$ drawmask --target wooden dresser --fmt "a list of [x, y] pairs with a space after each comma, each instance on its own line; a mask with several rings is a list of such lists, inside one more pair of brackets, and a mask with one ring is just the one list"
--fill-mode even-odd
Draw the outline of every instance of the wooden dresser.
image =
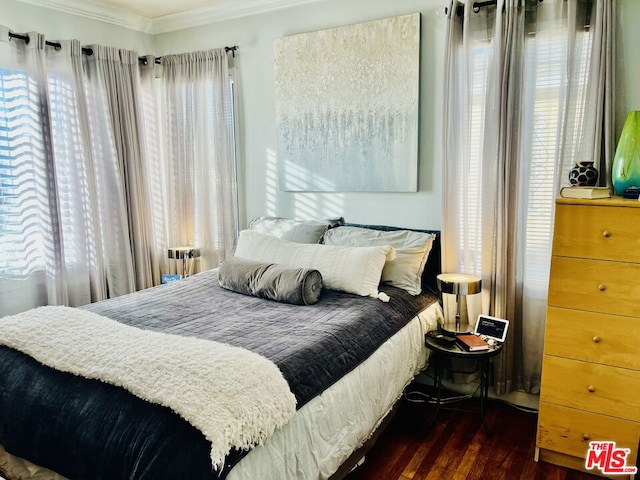
[[584, 471], [589, 441], [615, 441], [618, 447], [632, 449], [626, 465], [635, 466], [640, 434], [640, 201], [615, 198], [600, 200], [557, 199], [550, 278], [537, 438], [536, 459]]

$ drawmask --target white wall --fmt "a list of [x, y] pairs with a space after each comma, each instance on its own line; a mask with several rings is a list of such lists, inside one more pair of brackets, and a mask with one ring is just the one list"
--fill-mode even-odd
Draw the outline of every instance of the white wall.
[[640, 110], [640, 29], [638, 25], [640, 18], [640, 0], [618, 0], [617, 38], [616, 63], [617, 67], [616, 76], [616, 142], [622, 128], [628, 111], [635, 110]]
[[[441, 136], [442, 70], [445, 21], [443, 14], [444, 0], [326, 0], [321, 2], [274, 12], [227, 21], [201, 27], [158, 35], [156, 41], [157, 54], [186, 52], [237, 44], [240, 48], [237, 56], [240, 124], [239, 137], [242, 163], [241, 188], [246, 220], [265, 214], [307, 218], [343, 215], [349, 222], [394, 224], [408, 227], [441, 228]], [[279, 191], [277, 184], [277, 141], [275, 119], [273, 41], [278, 37], [389, 17], [414, 12], [422, 12], [422, 37], [420, 103], [419, 187], [418, 193], [295, 193]]]
[[154, 53], [154, 36], [107, 23], [61, 12], [55, 10], [9, 0], [0, 0], [0, 24], [5, 26], [17, 33], [26, 33], [30, 31], [35, 31], [45, 35], [47, 40], [53, 41], [58, 40], [77, 39], [81, 41], [83, 45], [98, 44], [134, 50], [142, 55]]

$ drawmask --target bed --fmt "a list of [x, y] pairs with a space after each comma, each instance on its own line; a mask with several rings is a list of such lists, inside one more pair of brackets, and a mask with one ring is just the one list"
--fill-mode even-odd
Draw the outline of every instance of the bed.
[[[338, 478], [344, 476], [362, 454], [362, 448], [388, 415], [407, 384], [425, 366], [424, 332], [435, 328], [442, 315], [433, 287], [439, 268], [439, 239], [436, 231], [421, 274], [422, 293], [415, 295], [393, 285], [380, 284], [380, 298], [324, 289], [316, 304], [305, 306], [285, 304], [245, 295], [221, 288], [218, 270], [204, 272], [184, 280], [88, 306], [86, 310], [137, 328], [216, 341], [247, 349], [271, 360], [281, 371], [297, 401], [295, 416], [260, 445], [247, 451], [232, 448], [221, 471], [212, 472], [208, 450], [210, 446], [200, 431], [169, 408], [144, 401], [119, 386], [59, 371], [44, 365], [14, 348], [0, 346], [0, 471], [9, 478], [200, 479], [257, 479]], [[213, 312], [223, 312], [224, 321], [213, 318]], [[393, 227], [372, 227], [376, 230], [398, 231]]]

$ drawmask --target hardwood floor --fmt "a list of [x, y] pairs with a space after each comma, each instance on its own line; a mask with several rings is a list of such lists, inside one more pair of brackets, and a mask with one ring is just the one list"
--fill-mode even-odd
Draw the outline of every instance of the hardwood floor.
[[[346, 480], [455, 480], [459, 479], [508, 480], [524, 479], [541, 480], [584, 480], [602, 478], [596, 476], [533, 460], [536, 430], [536, 414], [521, 410], [499, 401], [490, 400], [486, 409], [487, 422], [492, 431], [492, 438], [487, 438], [477, 413], [468, 413], [446, 410], [440, 412], [432, 428], [427, 427], [434, 408], [433, 405], [413, 403], [403, 399], [396, 416], [366, 457], [365, 463], [346, 477]], [[454, 404], [461, 408], [477, 409], [478, 398]]]

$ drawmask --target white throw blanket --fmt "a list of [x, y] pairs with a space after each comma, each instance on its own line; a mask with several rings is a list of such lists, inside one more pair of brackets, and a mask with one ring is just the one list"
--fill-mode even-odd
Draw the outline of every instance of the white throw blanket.
[[128, 326], [93, 313], [66, 307], [44, 307], [0, 319], [0, 343], [25, 353], [49, 367], [91, 379], [96, 379], [124, 388], [139, 398], [170, 408], [203, 433], [211, 443], [211, 461], [214, 469], [220, 468], [232, 447], [247, 449], [261, 443], [277, 429], [289, 421], [295, 413], [296, 399], [276, 365], [264, 357], [244, 349], [206, 340], [148, 331]]

